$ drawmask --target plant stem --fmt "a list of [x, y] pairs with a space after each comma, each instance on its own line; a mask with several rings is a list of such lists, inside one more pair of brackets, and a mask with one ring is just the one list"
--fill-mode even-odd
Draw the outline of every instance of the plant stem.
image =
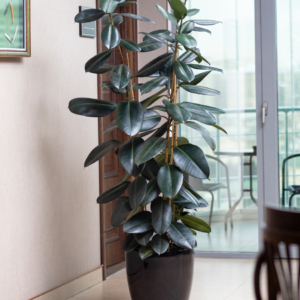
[[[122, 64], [124, 64], [124, 59], [120, 45], [118, 45], [118, 49], [120, 54]], [[114, 25], [114, 21], [113, 23], [112, 15], [110, 14], [109, 14], [110, 22], [111, 20], [111, 25], [115, 26]]]
[[[133, 101], [135, 100], [133, 87], [132, 82], [132, 77], [130, 80], [131, 97], [132, 101]], [[127, 52], [126, 56], [127, 58], [128, 68], [131, 69], [130, 66], [129, 53]]]

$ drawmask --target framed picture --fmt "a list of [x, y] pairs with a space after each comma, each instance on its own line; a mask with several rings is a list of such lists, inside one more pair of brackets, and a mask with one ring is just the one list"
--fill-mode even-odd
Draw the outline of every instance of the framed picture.
[[31, 57], [30, 29], [30, 0], [0, 0], [0, 57]]

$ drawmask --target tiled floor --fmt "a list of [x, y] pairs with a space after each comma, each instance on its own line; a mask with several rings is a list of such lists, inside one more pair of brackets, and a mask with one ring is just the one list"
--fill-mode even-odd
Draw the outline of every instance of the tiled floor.
[[[193, 286], [190, 300], [253, 300], [255, 299], [253, 291], [253, 275], [255, 260], [222, 259], [205, 259], [197, 258], [195, 261], [195, 268]], [[128, 289], [125, 270], [122, 270], [109, 278], [108, 280], [97, 285], [86, 291], [70, 299], [74, 300], [131, 300]], [[164, 300], [162, 299], [155, 299], [158, 300]]]

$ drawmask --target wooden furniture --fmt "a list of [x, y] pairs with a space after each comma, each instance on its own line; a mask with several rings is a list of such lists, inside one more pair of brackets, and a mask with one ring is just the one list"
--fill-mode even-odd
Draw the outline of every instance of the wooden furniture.
[[300, 264], [299, 260], [300, 250], [300, 211], [283, 209], [266, 208], [265, 214], [266, 216], [266, 223], [263, 231], [264, 245], [265, 247], [258, 257], [255, 272], [255, 292], [257, 300], [261, 300], [260, 279], [261, 271], [264, 264], [267, 268], [267, 275], [268, 297], [269, 300], [300, 300]]

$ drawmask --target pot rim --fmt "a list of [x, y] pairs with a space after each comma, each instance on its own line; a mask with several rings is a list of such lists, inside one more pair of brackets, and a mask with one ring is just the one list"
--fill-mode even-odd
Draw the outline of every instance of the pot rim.
[[[194, 254], [194, 249], [190, 249], [178, 248], [177, 249], [170, 251], [168, 251], [160, 255], [159, 255], [156, 253], [155, 253], [146, 259], [148, 259], [160, 257], [170, 257], [178, 255], [181, 255]], [[132, 251], [134, 251], [138, 252], [139, 251], [139, 247]]]

